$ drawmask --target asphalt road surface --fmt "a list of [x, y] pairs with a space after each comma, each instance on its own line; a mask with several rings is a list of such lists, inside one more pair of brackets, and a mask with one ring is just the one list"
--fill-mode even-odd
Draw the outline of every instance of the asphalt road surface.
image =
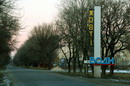
[[110, 79], [105, 79], [91, 78], [75, 77], [71, 77], [62, 75], [57, 73], [51, 72], [48, 70], [40, 70], [30, 69], [19, 67], [17, 67], [9, 65], [8, 64], [6, 72], [8, 73], [9, 77], [12, 81], [13, 82], [13, 86], [130, 86], [130, 81], [128, 82], [116, 80]]
[[7, 67], [7, 71], [9, 74], [9, 76], [13, 82], [13, 85], [16, 86], [96, 86], [98, 85], [89, 82], [78, 79], [78, 78], [66, 76], [55, 73], [45, 70], [40, 70], [28, 69], [19, 67], [9, 66]]

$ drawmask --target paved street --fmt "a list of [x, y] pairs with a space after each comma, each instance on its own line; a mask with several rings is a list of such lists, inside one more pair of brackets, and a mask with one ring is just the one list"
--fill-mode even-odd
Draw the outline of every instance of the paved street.
[[12, 80], [13, 80], [14, 86], [98, 86], [96, 85], [95, 85], [86, 81], [85, 81], [78, 79], [73, 78], [75, 77], [64, 76], [59, 74], [53, 73], [49, 71], [45, 70], [39, 70], [27, 69], [18, 67], [8, 66], [7, 71], [8, 73], [9, 71], [9, 75]]
[[13, 82], [14, 85], [12, 86], [129, 86], [130, 82], [126, 82], [112, 79], [102, 79], [90, 78], [76, 77], [72, 77], [61, 75], [60, 74], [51, 72], [47, 70], [42, 70], [28, 69], [20, 67], [15, 67], [10, 65], [9, 67], [8, 65], [6, 72], [8, 72], [9, 76], [9, 77]]

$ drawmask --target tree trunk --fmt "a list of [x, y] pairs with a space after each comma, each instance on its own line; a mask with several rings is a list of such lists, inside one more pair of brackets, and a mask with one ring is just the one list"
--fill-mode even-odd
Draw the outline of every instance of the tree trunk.
[[78, 66], [80, 71], [79, 72], [81, 75], [82, 73], [82, 66], [80, 61], [78, 57]]
[[75, 51], [75, 47], [73, 45], [73, 72], [76, 73], [76, 62]]
[[87, 64], [84, 64], [84, 75], [86, 76], [87, 71], [88, 73], [87, 68]]
[[68, 73], [72, 72], [71, 71], [71, 66], [69, 61], [68, 66]]
[[106, 74], [106, 66], [104, 64], [102, 67], [102, 76], [104, 77]]
[[52, 69], [51, 68], [51, 62], [49, 60], [48, 65], [48, 70]]
[[78, 61], [78, 66], [80, 71], [79, 72], [81, 76], [82, 74], [82, 66], [83, 68], [82, 63], [80, 60], [79, 55], [79, 51], [78, 53], [78, 59], [77, 57]]
[[76, 73], [76, 58], [74, 56], [73, 61], [73, 72]]
[[50, 64], [48, 64], [48, 70], [52, 69], [51, 68]]
[[[111, 65], [110, 68], [110, 75], [114, 75], [114, 65]], [[112, 50], [111, 53], [111, 60], [113, 56], [114, 59], [114, 54]], [[114, 49], [114, 48], [113, 47], [113, 49]]]
[[52, 69], [51, 68], [51, 59], [50, 57], [48, 64], [48, 70]]
[[110, 68], [110, 75], [114, 75], [114, 65], [111, 65]]
[[91, 65], [92, 74], [94, 75], [94, 67], [95, 66]]

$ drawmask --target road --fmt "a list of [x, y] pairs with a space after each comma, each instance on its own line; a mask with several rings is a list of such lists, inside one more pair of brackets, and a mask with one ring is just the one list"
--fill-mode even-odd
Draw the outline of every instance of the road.
[[17, 67], [9, 65], [8, 67], [7, 65], [7, 69], [6, 72], [8, 73], [9, 77], [12, 81], [13, 82], [13, 86], [130, 86], [130, 81], [128, 82], [122, 81], [111, 79], [106, 79], [90, 78], [76, 77], [72, 77], [66, 76], [56, 73], [52, 72], [48, 70], [43, 70], [27, 69], [28, 68]]
[[89, 82], [78, 79], [74, 78], [76, 77], [71, 77], [62, 75], [48, 71], [49, 70], [40, 70], [28, 69], [19, 67], [9, 66], [8, 65], [7, 71], [9, 74], [9, 76], [13, 82], [14, 86], [98, 86]]

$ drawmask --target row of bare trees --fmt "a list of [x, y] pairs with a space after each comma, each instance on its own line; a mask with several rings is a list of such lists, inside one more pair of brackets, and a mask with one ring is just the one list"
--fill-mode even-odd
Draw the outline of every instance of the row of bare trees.
[[19, 17], [13, 14], [15, 14], [14, 12], [15, 8], [14, 3], [15, 5], [15, 1], [9, 0], [0, 0], [0, 67], [3, 66], [7, 65], [10, 61], [11, 57], [10, 58], [11, 51], [13, 51], [15, 49], [16, 39], [15, 39], [17, 34], [18, 34], [19, 29], [20, 31], [20, 26], [18, 18], [16, 17]]
[[44, 24], [42, 25], [41, 25], [34, 27], [29, 38], [17, 52], [14, 59], [14, 63], [17, 65], [22, 66], [32, 66], [39, 67], [37, 66], [47, 67], [49, 70], [54, 62], [54, 60], [57, 56], [57, 50], [59, 46], [59, 37], [54, 30], [54, 27], [51, 25]]
[[[55, 27], [51, 25], [43, 25], [35, 27], [32, 32], [30, 37], [29, 38], [25, 43], [19, 50], [15, 56], [14, 62], [17, 64], [21, 65], [25, 65], [26, 64], [31, 65], [35, 63], [38, 65], [39, 64], [48, 64], [48, 69], [50, 69], [50, 64], [53, 63], [54, 59], [57, 55], [57, 49], [60, 49], [64, 55], [64, 58], [65, 56], [68, 67], [68, 72], [71, 72], [72, 68], [74, 73], [75, 73], [77, 68], [80, 70], [80, 74], [83, 74], [85, 75], [88, 74], [88, 65], [84, 65], [84, 60], [89, 60], [89, 57], [94, 55], [93, 47], [90, 47], [89, 40], [90, 40], [89, 33], [88, 24], [89, 24], [88, 20], [89, 14], [89, 9], [93, 9], [95, 5], [96, 6], [101, 6], [101, 14], [102, 12], [101, 21], [101, 39], [102, 51], [101, 55], [103, 60], [106, 57], [114, 57], [117, 53], [129, 48], [129, 33], [130, 25], [129, 27], [130, 21], [130, 1], [128, 0], [123, 0], [125, 1], [119, 0], [62, 0], [61, 5], [59, 16], [57, 20], [55, 22]], [[105, 75], [106, 73], [107, 66], [102, 66], [102, 75]], [[115, 66], [110, 66], [110, 74], [113, 75], [114, 67]], [[90, 66], [92, 70], [92, 74], [94, 71], [94, 66], [90, 64]], [[66, 53], [64, 47], [67, 47], [67, 51]], [[83, 69], [84, 69], [84, 73], [83, 73]]]
[[[88, 16], [89, 10], [94, 8], [94, 6], [101, 6], [101, 11], [102, 15], [101, 20], [101, 30], [102, 36], [101, 34], [102, 46], [102, 51], [101, 55], [103, 60], [106, 57], [114, 57], [117, 53], [129, 48], [129, 42], [128, 44], [129, 37], [129, 33], [130, 25], [129, 27], [130, 21], [130, 1], [128, 0], [103, 0], [63, 0], [61, 5], [59, 18], [56, 22], [57, 28], [59, 30], [60, 36], [63, 39], [61, 40], [66, 42], [66, 46], [68, 47], [69, 55], [67, 55], [63, 49], [64, 48], [62, 44], [61, 45], [60, 49], [61, 49], [66, 59], [68, 66], [69, 71], [70, 73], [73, 66], [73, 72], [76, 72], [76, 66], [77, 64], [80, 70], [80, 73], [82, 73], [82, 69], [84, 69], [83, 67], [87, 68], [88, 70], [88, 66], [84, 65], [84, 60], [87, 59], [89, 60], [89, 56], [93, 56], [93, 47], [90, 47], [89, 44], [88, 21], [89, 14]], [[102, 66], [102, 74], [105, 75], [107, 66]], [[112, 75], [114, 70], [114, 66], [110, 66], [110, 74]], [[84, 72], [85, 73], [89, 71], [85, 69]], [[82, 62], [81, 60], [80, 62], [80, 58], [83, 58]], [[93, 72], [93, 67], [91, 64], [91, 66]], [[73, 63], [73, 65], [70, 64]]]

